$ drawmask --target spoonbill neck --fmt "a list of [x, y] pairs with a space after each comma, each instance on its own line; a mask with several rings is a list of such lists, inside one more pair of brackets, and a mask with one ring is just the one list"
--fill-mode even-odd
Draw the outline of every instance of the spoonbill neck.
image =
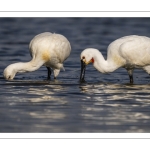
[[27, 72], [31, 72], [36, 70], [40, 68], [43, 64], [43, 63], [38, 62], [40, 63], [35, 63], [32, 61], [28, 62], [21, 62], [12, 64], [15, 69], [16, 74], [18, 71], [18, 73]]
[[99, 72], [103, 73], [107, 73], [112, 72], [120, 67], [121, 66], [118, 66], [111, 61], [107, 60], [105, 60], [105, 59], [101, 53], [102, 52], [97, 52], [96, 55], [95, 53], [93, 57], [94, 61], [93, 65]]

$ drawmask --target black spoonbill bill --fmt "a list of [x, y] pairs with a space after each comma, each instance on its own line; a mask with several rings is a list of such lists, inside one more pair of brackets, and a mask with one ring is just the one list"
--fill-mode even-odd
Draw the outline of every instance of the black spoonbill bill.
[[14, 78], [17, 72], [18, 73], [29, 72], [34, 71], [38, 69], [43, 65], [47, 67], [48, 73], [48, 79], [50, 79], [51, 71], [52, 68], [54, 73], [54, 77], [55, 79], [58, 75], [60, 71], [60, 69], [64, 70], [63, 63], [69, 56], [71, 51], [71, 47], [69, 42], [65, 36], [58, 34], [53, 34], [49, 32], [45, 32], [37, 35], [32, 39], [29, 45], [29, 51], [32, 58], [32, 60], [28, 62], [20, 62], [12, 64], [6, 67], [3, 73], [5, 79], [9, 80]]
[[127, 71], [129, 75], [130, 81], [130, 83], [133, 83], [133, 70], [136, 68], [140, 68], [144, 70], [149, 74], [150, 74], [150, 39], [149, 37], [134, 35], [129, 35], [131, 36], [126, 36], [118, 39], [114, 41], [111, 43], [110, 44], [107, 49], [107, 59], [105, 60], [103, 56], [99, 50], [92, 48], [88, 48], [82, 51], [81, 56], [80, 54], [81, 64], [81, 69], [80, 80], [82, 81], [84, 80], [86, 65], [90, 64], [88, 63], [93, 63], [93, 65], [99, 72], [103, 73], [107, 73], [112, 72], [121, 67], [125, 68]]

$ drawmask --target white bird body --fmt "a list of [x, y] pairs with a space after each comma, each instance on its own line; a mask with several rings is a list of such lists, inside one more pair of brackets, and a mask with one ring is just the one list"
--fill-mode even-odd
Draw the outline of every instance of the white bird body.
[[[4, 71], [4, 77], [7, 79], [12, 79], [14, 78], [16, 73], [19, 72], [27, 72], [34, 71], [38, 69], [43, 65], [47, 67], [48, 68], [52, 68], [54, 72], [54, 77], [57, 77], [60, 71], [60, 69], [63, 69], [64, 71], [63, 63], [69, 56], [71, 51], [71, 47], [69, 42], [63, 35], [57, 34], [53, 34], [49, 32], [44, 32], [46, 33], [42, 33], [34, 37], [31, 41], [29, 45], [29, 51], [32, 58], [32, 60], [28, 62], [22, 63], [24, 62], [15, 63], [8, 66]], [[48, 71], [48, 72], [50, 76], [49, 69]]]
[[133, 80], [132, 74], [134, 68], [141, 68], [147, 72], [149, 75], [150, 73], [150, 38], [144, 36], [130, 35], [131, 36], [126, 36], [118, 39], [114, 41], [108, 46], [107, 53], [107, 59], [105, 60], [100, 51], [96, 49], [90, 48], [85, 49], [81, 54], [81, 60], [86, 64], [90, 64], [88, 63], [93, 62], [93, 66], [100, 72], [103, 73], [107, 73], [112, 72], [121, 67], [126, 68], [130, 77], [130, 81], [132, 84]]

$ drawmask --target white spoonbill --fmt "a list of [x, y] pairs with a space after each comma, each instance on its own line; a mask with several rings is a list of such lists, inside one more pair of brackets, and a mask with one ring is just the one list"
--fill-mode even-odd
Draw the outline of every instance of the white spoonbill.
[[51, 74], [51, 70], [52, 68], [54, 73], [54, 77], [55, 79], [58, 75], [60, 71], [60, 69], [63, 69], [64, 71], [63, 63], [69, 56], [71, 51], [71, 47], [69, 41], [63, 35], [57, 34], [53, 34], [49, 32], [47, 32], [39, 34], [32, 39], [29, 45], [29, 49], [32, 60], [28, 62], [20, 62], [12, 64], [6, 67], [3, 74], [6, 80], [12, 79], [15, 77], [16, 73], [29, 72], [34, 71], [38, 69], [43, 65], [47, 67], [48, 71], [48, 79], [49, 79]]
[[103, 73], [107, 73], [112, 72], [119, 68], [120, 67], [122, 67], [126, 69], [129, 75], [130, 81], [130, 83], [133, 83], [133, 70], [136, 68], [140, 68], [144, 70], [149, 74], [150, 74], [150, 39], [149, 37], [134, 35], [129, 35], [131, 36], [126, 36], [118, 39], [114, 41], [108, 46], [107, 53], [107, 60], [105, 60], [103, 56], [99, 50], [92, 48], [88, 48], [82, 51], [81, 56], [80, 54], [81, 62], [81, 72], [80, 79], [81, 81], [84, 80], [86, 65], [87, 65], [92, 62], [94, 67], [100, 72]]

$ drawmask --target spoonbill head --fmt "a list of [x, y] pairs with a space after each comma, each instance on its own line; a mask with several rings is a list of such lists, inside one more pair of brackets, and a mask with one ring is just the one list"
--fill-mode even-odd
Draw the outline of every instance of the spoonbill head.
[[3, 74], [4, 76], [7, 80], [11, 80], [15, 77], [16, 73], [15, 68], [17, 67], [13, 64], [10, 65], [6, 68], [8, 69], [5, 69]]
[[107, 59], [105, 60], [102, 54], [99, 50], [92, 48], [88, 48], [82, 51], [80, 56], [81, 62], [81, 67], [80, 80], [83, 81], [85, 76], [85, 71], [86, 67], [89, 63], [93, 63], [93, 65], [99, 72], [103, 73], [107, 73], [112, 72], [121, 67], [125, 68], [127, 71], [130, 79], [130, 83], [133, 83], [133, 70], [136, 68], [140, 68], [144, 70], [149, 74], [150, 74], [150, 39], [149, 37], [134, 35], [129, 35], [131, 36], [126, 36], [118, 39], [114, 41], [111, 43], [110, 44], [107, 49]]
[[51, 74], [51, 70], [53, 70], [54, 74], [54, 78], [55, 78], [59, 75], [60, 69], [65, 70], [63, 66], [64, 61], [68, 58], [71, 52], [71, 48], [70, 43], [67, 39], [67, 38], [60, 34], [53, 34], [49, 32], [45, 32], [37, 35], [32, 39], [29, 45], [29, 51], [32, 58], [31, 61], [27, 62], [21, 62], [15, 63], [10, 65], [5, 68], [3, 74], [5, 79], [10, 80], [8, 79], [13, 79], [17, 73], [29, 72], [34, 71], [38, 69], [42, 66], [44, 66], [47, 68], [48, 72], [48, 79], [50, 78]]

